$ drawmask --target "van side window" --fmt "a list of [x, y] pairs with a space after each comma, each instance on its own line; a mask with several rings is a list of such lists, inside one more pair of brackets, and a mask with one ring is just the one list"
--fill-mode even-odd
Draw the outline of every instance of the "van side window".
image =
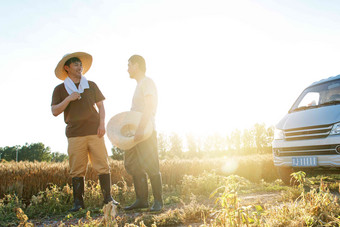
[[329, 101], [340, 101], [340, 94], [332, 94], [334, 95], [330, 96]]
[[328, 90], [327, 97], [328, 97], [326, 101], [329, 102], [336, 101], [340, 101], [340, 83], [335, 83], [333, 84], [332, 84], [328, 86]]
[[306, 94], [303, 98], [299, 104], [298, 108], [299, 107], [306, 106], [314, 106], [319, 104], [320, 94], [317, 92], [310, 92]]

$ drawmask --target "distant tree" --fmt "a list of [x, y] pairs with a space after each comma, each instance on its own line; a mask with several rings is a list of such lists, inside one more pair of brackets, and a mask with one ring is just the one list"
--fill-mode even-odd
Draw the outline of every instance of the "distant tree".
[[216, 156], [221, 156], [225, 154], [227, 146], [227, 142], [224, 136], [219, 135], [221, 134], [215, 133], [212, 135], [210, 135], [205, 138], [204, 145], [204, 151], [206, 156], [211, 156], [209, 157]]
[[227, 148], [227, 142], [225, 138], [225, 136], [223, 136], [217, 133], [216, 132], [213, 136], [213, 148], [212, 152], [217, 156], [220, 156], [224, 154]]
[[240, 130], [236, 129], [232, 131], [230, 138], [231, 146], [236, 152], [240, 152], [241, 144], [241, 134]]
[[15, 146], [9, 147], [7, 146], [3, 148], [0, 148], [1, 155], [1, 159], [8, 161], [16, 160], [16, 153], [19, 148], [19, 146]]
[[117, 147], [115, 146], [113, 146], [112, 150], [111, 148], [112, 154], [111, 158], [115, 160], [123, 160], [124, 158], [124, 151], [123, 151]]
[[68, 155], [61, 153], [57, 152], [53, 152], [51, 155], [51, 161], [54, 162], [62, 162], [66, 160], [68, 160]]
[[253, 128], [254, 133], [254, 137], [256, 145], [257, 151], [259, 153], [263, 153], [264, 151], [264, 146], [265, 148], [267, 144], [267, 140], [265, 124], [261, 123], [263, 124], [256, 123]]
[[255, 148], [253, 131], [248, 129], [244, 129], [242, 136], [242, 145], [244, 153], [250, 153], [256, 149], [253, 148]]
[[204, 153], [204, 139], [203, 137], [199, 137], [197, 139], [196, 137], [197, 150], [198, 148], [197, 153], [198, 151], [198, 157], [203, 157]]
[[172, 157], [179, 157], [179, 158], [183, 156], [183, 151], [182, 153], [183, 147], [183, 142], [179, 135], [177, 133], [173, 133], [170, 137], [170, 147], [169, 156]]
[[50, 148], [45, 146], [43, 143], [33, 143], [29, 145], [27, 143], [23, 146], [18, 146], [7, 147], [1, 148], [2, 157], [1, 158], [11, 162], [11, 160], [18, 161], [51, 161], [52, 157], [51, 156]]
[[205, 137], [203, 143], [203, 151], [205, 154], [206, 156], [207, 152], [209, 155], [209, 152], [213, 150], [213, 142], [214, 144], [213, 137], [210, 135], [209, 135]]
[[19, 149], [19, 155], [18, 161], [47, 161], [47, 162], [51, 161], [52, 157], [51, 155], [50, 148], [45, 146], [43, 143], [33, 143], [28, 145], [27, 143]]
[[226, 138], [227, 148], [229, 152], [233, 150], [233, 147], [231, 135], [228, 136], [227, 134]]
[[197, 142], [195, 138], [192, 134], [188, 134], [187, 133], [186, 138], [188, 149], [187, 153], [186, 155], [190, 158], [199, 156], [198, 155], [198, 147]]
[[265, 144], [266, 142], [265, 152], [268, 153], [272, 152], [272, 142], [274, 138], [274, 126], [271, 126], [267, 128], [266, 133], [266, 137]]
[[163, 133], [158, 133], [157, 137], [157, 141], [158, 147], [159, 157], [163, 159], [166, 158], [170, 149], [170, 146], [168, 136]]

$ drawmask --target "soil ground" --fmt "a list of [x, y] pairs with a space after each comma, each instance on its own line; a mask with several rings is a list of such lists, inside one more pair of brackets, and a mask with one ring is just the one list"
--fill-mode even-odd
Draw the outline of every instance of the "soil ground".
[[[245, 206], [253, 204], [257, 204], [262, 206], [266, 204], [275, 205], [275, 204], [279, 205], [282, 201], [282, 195], [280, 191], [274, 192], [259, 192], [240, 195], [238, 197], [242, 206]], [[63, 218], [59, 217], [52, 217], [39, 220], [28, 220], [36, 226], [39, 227], [43, 227], [48, 226], [55, 227], [60, 225]], [[117, 216], [123, 217], [121, 216], [127, 215], [134, 219], [145, 214], [150, 213], [146, 210], [138, 210], [134, 212], [125, 212], [121, 207], [118, 211]], [[203, 201], [198, 202], [198, 204], [202, 204], [208, 207], [214, 207], [214, 199], [206, 199]], [[65, 226], [77, 225], [79, 218], [74, 218], [66, 221], [64, 220], [62, 221]], [[184, 206], [180, 204], [172, 204], [170, 205], [164, 206], [163, 213], [171, 209], [180, 208]], [[181, 227], [192, 225], [190, 226], [194, 227], [199, 226], [204, 223], [192, 223], [184, 225], [177, 225]], [[332, 193], [340, 198], [340, 194], [338, 190], [333, 190]], [[99, 215], [91, 218], [96, 219], [100, 219], [104, 216]], [[305, 186], [305, 190], [308, 191], [311, 189]]]
[[[239, 196], [242, 205], [255, 204], [253, 203], [260, 204], [273, 204], [281, 199], [281, 192], [259, 192], [255, 193], [247, 194]], [[61, 224], [61, 219], [61, 218], [52, 217], [39, 220], [28, 220], [32, 223], [37, 227], [43, 227], [47, 226], [56, 227]], [[134, 212], [126, 212], [122, 209], [118, 209], [118, 216], [128, 215], [132, 218], [136, 218], [141, 215], [149, 212], [146, 210], [138, 210]], [[66, 221], [62, 221], [66, 226], [76, 225], [80, 219], [75, 218]], [[213, 207], [214, 203], [213, 199], [208, 199], [201, 203], [202, 205]], [[165, 212], [170, 209], [180, 208], [184, 205], [179, 205], [175, 206], [171, 205], [169, 206], [165, 206], [162, 212]], [[201, 225], [203, 223], [189, 223], [192, 227]], [[98, 217], [93, 217], [93, 219], [102, 218], [102, 216], [96, 216]], [[189, 224], [185, 225], [178, 225], [181, 226], [188, 226]]]

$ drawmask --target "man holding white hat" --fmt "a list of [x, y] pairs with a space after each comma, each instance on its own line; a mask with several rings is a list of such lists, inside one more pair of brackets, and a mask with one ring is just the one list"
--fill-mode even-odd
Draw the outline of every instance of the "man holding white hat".
[[[105, 204], [112, 202], [116, 205], [120, 204], [111, 197], [111, 184], [110, 171], [107, 152], [104, 141], [105, 127], [105, 111], [103, 101], [105, 98], [95, 83], [86, 79], [83, 75], [88, 71], [92, 63], [92, 56], [83, 52], [77, 52], [65, 55], [59, 62], [55, 70], [55, 75], [64, 82], [55, 87], [52, 98], [52, 113], [55, 117], [64, 112], [64, 120], [66, 124], [66, 135], [68, 139], [68, 150], [70, 170], [70, 175], [72, 178], [73, 189], [74, 207], [69, 211], [74, 212], [85, 208], [83, 199], [84, 193], [84, 177], [86, 173], [88, 162], [90, 158], [94, 171], [98, 174]], [[98, 110], [95, 108], [95, 104]]]
[[[149, 176], [152, 188], [154, 199], [154, 203], [150, 210], [151, 211], [160, 211], [163, 207], [161, 175], [159, 169], [159, 163], [157, 145], [157, 135], [155, 129], [155, 117], [158, 99], [156, 86], [155, 85], [151, 78], [145, 76], [146, 66], [144, 58], [139, 55], [132, 55], [128, 61], [128, 71], [130, 78], [136, 80], [137, 84], [132, 102], [131, 113], [136, 112], [141, 112], [141, 118], [136, 128], [134, 136], [134, 141], [136, 145], [130, 149], [124, 151], [124, 163], [126, 171], [133, 177], [134, 187], [135, 188], [136, 200], [132, 205], [124, 208], [126, 210], [130, 210], [144, 208], [148, 208], [148, 186], [146, 173]], [[150, 124], [151, 121], [151, 133], [147, 133]]]

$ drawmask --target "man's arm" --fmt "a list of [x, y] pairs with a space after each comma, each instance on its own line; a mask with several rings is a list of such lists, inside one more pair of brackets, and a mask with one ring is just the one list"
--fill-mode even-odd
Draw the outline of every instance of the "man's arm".
[[138, 126], [134, 137], [134, 141], [136, 142], [141, 140], [142, 138], [143, 140], [144, 132], [145, 128], [147, 124], [150, 120], [152, 116], [152, 111], [154, 108], [155, 104], [152, 95], [149, 95], [145, 97], [145, 106], [143, 114], [142, 112], [142, 117], [140, 122]]
[[105, 110], [103, 101], [99, 101], [101, 102], [97, 102], [96, 105], [98, 107], [100, 119], [100, 122], [97, 132], [98, 137], [103, 137], [105, 134]]
[[76, 92], [73, 93], [67, 97], [60, 103], [56, 105], [52, 105], [51, 108], [52, 113], [54, 116], [58, 116], [60, 114], [64, 111], [71, 101], [77, 100], [80, 96], [80, 94]]

